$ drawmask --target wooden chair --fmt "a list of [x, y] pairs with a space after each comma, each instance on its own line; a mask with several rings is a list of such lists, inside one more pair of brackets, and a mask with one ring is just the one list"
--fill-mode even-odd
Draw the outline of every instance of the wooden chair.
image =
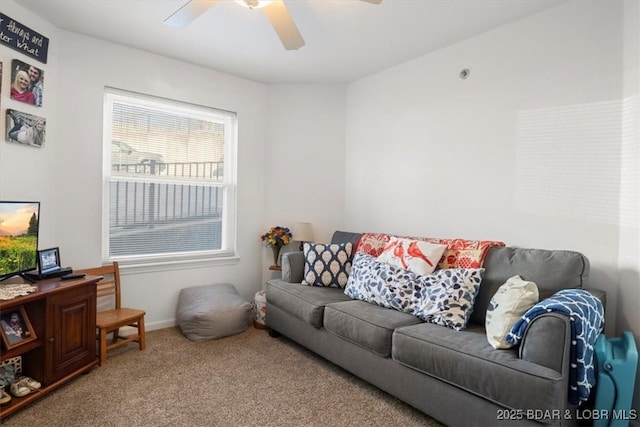
[[[99, 341], [99, 365], [102, 366], [106, 361], [107, 352], [131, 342], [139, 342], [139, 350], [145, 350], [146, 345], [144, 319], [145, 311], [137, 309], [121, 307], [121, 288], [118, 262], [100, 267], [82, 269], [74, 271], [103, 277], [97, 284], [97, 306], [96, 325], [98, 332], [97, 340]], [[120, 328], [131, 327], [135, 328], [135, 333], [125, 336], [120, 336]], [[109, 333], [113, 333], [112, 341], [108, 344], [107, 337]], [[106, 302], [108, 308], [104, 310]]]

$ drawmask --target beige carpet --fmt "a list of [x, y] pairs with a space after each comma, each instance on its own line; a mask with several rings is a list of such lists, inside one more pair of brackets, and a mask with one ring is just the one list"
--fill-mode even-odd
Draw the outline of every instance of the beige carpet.
[[213, 341], [197, 343], [185, 339], [175, 327], [147, 333], [147, 350], [141, 353], [133, 344], [110, 352], [105, 366], [93, 370], [2, 421], [5, 426], [347, 426], [440, 426], [436, 421], [284, 338], [273, 339], [263, 330], [250, 329], [242, 334]]

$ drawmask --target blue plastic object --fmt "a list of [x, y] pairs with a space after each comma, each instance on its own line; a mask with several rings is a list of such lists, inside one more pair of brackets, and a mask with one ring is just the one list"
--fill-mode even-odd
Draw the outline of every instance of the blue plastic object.
[[593, 427], [628, 427], [630, 419], [635, 418], [635, 413], [631, 410], [638, 360], [638, 353], [633, 334], [626, 330], [621, 337], [608, 338], [601, 334], [596, 341], [595, 349], [597, 384], [594, 412], [600, 415], [594, 421]]

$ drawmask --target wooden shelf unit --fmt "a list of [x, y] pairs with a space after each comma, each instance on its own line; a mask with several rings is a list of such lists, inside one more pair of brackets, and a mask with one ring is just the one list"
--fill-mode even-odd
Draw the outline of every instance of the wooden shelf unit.
[[11, 402], [0, 407], [0, 420], [59, 387], [75, 377], [92, 369], [98, 362], [96, 354], [96, 283], [102, 278], [97, 276], [86, 276], [79, 279], [62, 281], [58, 278], [40, 281], [34, 284], [38, 289], [36, 292], [9, 300], [0, 301], [0, 312], [6, 312], [24, 307], [35, 333], [37, 339], [12, 348], [8, 351], [3, 345], [0, 351], [0, 361], [18, 356], [22, 356], [22, 374], [39, 381], [42, 385], [41, 389], [20, 398], [12, 396]]

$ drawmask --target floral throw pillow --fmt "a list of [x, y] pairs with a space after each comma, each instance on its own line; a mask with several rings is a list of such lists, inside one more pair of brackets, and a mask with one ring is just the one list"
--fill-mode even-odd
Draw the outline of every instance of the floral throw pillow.
[[351, 274], [344, 293], [354, 299], [361, 300], [387, 308], [391, 308], [411, 314], [423, 320], [458, 330], [464, 329], [472, 312], [475, 299], [484, 273], [484, 269], [450, 269], [438, 270], [430, 275], [419, 275], [407, 270], [401, 269], [380, 261], [368, 254], [360, 252], [354, 256]]
[[388, 234], [378, 233], [363, 233], [356, 245], [355, 252], [363, 252], [376, 257], [380, 255], [390, 240], [392, 236]]
[[[437, 268], [441, 269], [460, 268], [481, 268], [488, 252], [491, 247], [498, 246], [505, 246], [505, 243], [500, 241], [484, 240], [451, 239], [403, 237], [447, 246], [441, 258]], [[356, 252], [364, 252], [376, 257], [381, 254], [394, 236], [389, 234], [377, 233], [363, 233], [355, 249]]]
[[345, 288], [351, 271], [352, 262], [351, 264], [352, 243], [338, 244], [322, 244], [304, 243], [303, 248], [305, 263], [304, 274], [302, 284], [314, 286], [334, 287]]
[[378, 261], [385, 262], [399, 268], [411, 271], [420, 275], [426, 275], [430, 274], [435, 270], [447, 245], [440, 245], [422, 241], [392, 237], [382, 252], [377, 258]]
[[378, 261], [375, 257], [363, 252], [355, 253], [351, 272], [345, 290], [345, 294], [353, 299], [360, 300], [388, 308], [394, 309], [408, 313], [412, 313], [420, 287], [420, 276], [410, 271], [397, 268], [387, 263]]
[[473, 306], [484, 274], [484, 269], [459, 268], [438, 270], [433, 280], [430, 287], [422, 287], [420, 302], [412, 314], [423, 320], [457, 330], [465, 329], [470, 316], [473, 310]]

